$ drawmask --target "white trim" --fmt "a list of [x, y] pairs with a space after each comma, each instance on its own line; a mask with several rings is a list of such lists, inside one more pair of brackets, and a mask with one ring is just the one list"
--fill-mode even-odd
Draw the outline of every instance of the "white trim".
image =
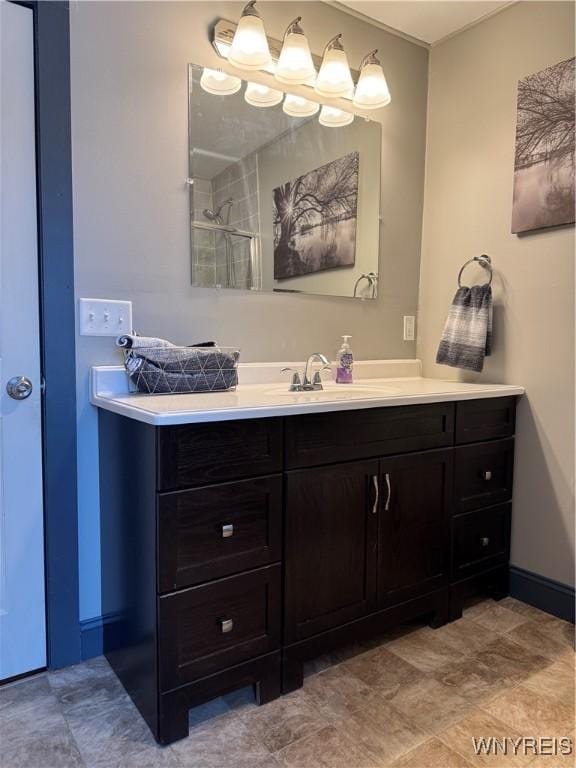
[[[465, 25], [430, 43], [388, 25], [355, 9], [335, 0], [321, 0], [326, 4], [332, 6], [338, 10], [405, 40], [428, 50], [432, 49], [439, 45], [484, 21], [498, 14], [519, 2], [519, 0], [511, 0], [505, 4], [486, 13]], [[407, 3], [411, 0], [405, 0]]]
[[495, 16], [511, 7], [519, 2], [519, 0], [510, 0], [507, 3], [492, 10], [456, 30], [433, 42], [429, 47], [432, 49], [440, 45], [454, 37]]
[[338, 10], [354, 17], [361, 21], [383, 30], [390, 34], [403, 39], [418, 46], [429, 50], [432, 45], [420, 39], [403, 32], [367, 15], [336, 0], [322, 0], [325, 4], [329, 5]]

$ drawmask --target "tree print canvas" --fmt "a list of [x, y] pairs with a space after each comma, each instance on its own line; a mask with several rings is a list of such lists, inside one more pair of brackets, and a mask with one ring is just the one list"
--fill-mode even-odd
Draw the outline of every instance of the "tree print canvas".
[[293, 181], [286, 182], [273, 190], [274, 264], [274, 277], [277, 281], [332, 269], [353, 267], [355, 263], [358, 188], [359, 152], [352, 152], [303, 175]]
[[575, 61], [573, 57], [521, 80], [518, 85], [517, 119], [512, 226], [512, 232], [516, 233], [573, 223], [575, 219]]

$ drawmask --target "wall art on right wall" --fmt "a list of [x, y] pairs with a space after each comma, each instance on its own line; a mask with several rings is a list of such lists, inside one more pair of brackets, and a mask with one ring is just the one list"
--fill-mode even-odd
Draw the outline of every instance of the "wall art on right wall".
[[512, 233], [519, 233], [573, 223], [575, 222], [575, 57], [521, 79], [518, 84], [517, 117], [512, 222]]

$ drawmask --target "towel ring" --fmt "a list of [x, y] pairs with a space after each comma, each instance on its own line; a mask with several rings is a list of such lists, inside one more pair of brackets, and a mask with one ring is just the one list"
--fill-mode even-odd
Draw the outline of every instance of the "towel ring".
[[[370, 298], [374, 299], [377, 285], [378, 278], [378, 274], [373, 272], [367, 273], [362, 273], [356, 281], [353, 291], [353, 298], [357, 298], [357, 293], [358, 287], [362, 280], [368, 280], [370, 286], [371, 292]], [[365, 297], [360, 297], [363, 299]]]
[[467, 266], [475, 262], [476, 262], [485, 270], [489, 273], [489, 279], [486, 285], [491, 285], [493, 277], [493, 272], [491, 264], [491, 259], [487, 254], [483, 254], [480, 256], [474, 257], [468, 260], [461, 268], [458, 275], [458, 286], [462, 288], [461, 282], [461, 278], [464, 271]]

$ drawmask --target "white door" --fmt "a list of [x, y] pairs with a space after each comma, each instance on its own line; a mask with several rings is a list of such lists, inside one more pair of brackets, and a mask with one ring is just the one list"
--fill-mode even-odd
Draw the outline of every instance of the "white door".
[[0, 681], [45, 666], [46, 662], [41, 429], [41, 382], [40, 375], [35, 151], [33, 19], [32, 10], [0, 0]]

